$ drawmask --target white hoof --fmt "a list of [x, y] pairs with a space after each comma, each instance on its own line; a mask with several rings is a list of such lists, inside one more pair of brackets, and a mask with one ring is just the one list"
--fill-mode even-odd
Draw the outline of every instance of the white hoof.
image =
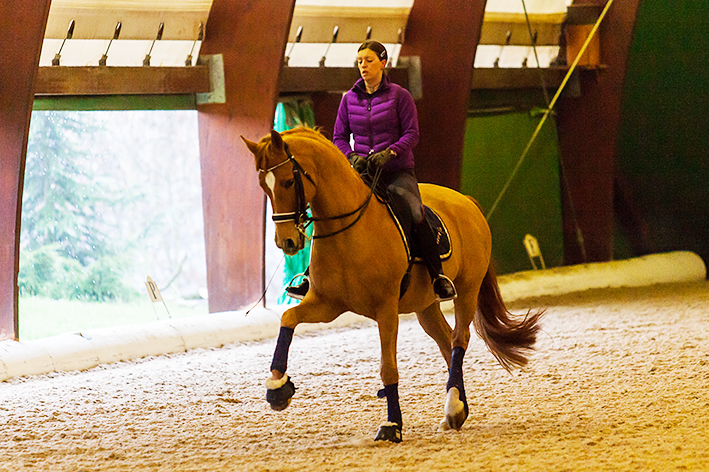
[[456, 387], [452, 387], [452, 388], [448, 390], [447, 395], [445, 406], [445, 412], [447, 416], [455, 416], [461, 414], [464, 410], [464, 403], [460, 400], [460, 396], [459, 391]]
[[452, 428], [449, 426], [447, 418], [444, 418], [441, 422], [438, 429], [438, 432], [446, 432], [451, 430]]
[[444, 411], [445, 411], [445, 416], [439, 427], [439, 431], [445, 432], [454, 429], [459, 430], [465, 421], [467, 416], [465, 412], [465, 404], [460, 399], [460, 395], [459, 390], [455, 387], [448, 390], [446, 400]]

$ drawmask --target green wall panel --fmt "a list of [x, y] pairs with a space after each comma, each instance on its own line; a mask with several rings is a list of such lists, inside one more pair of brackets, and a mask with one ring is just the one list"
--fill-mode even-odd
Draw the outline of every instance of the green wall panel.
[[145, 110], [191, 110], [196, 109], [195, 94], [188, 95], [123, 95], [91, 96], [39, 97], [34, 100], [33, 111], [70, 111], [74, 110], [85, 111]]
[[709, 262], [709, 33], [709, 6], [706, 1], [688, 0], [644, 0], [641, 5], [634, 35], [624, 93], [618, 157], [618, 167], [631, 189], [637, 212], [647, 226], [647, 241], [652, 251], [693, 250]]
[[[547, 267], [558, 266], [563, 263], [563, 243], [559, 177], [559, 158], [556, 129], [552, 119], [543, 128], [528, 155], [489, 221], [493, 239], [493, 256], [497, 261], [500, 274], [533, 269], [522, 241], [527, 233], [537, 237]], [[461, 192], [476, 198], [487, 213], [507, 181], [541, 118], [532, 116], [528, 113], [517, 112], [505, 114], [469, 117], [467, 124], [462, 172]]]

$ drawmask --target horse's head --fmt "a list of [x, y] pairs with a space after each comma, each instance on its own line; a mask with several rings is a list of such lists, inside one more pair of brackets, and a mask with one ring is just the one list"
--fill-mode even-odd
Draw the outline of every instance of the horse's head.
[[290, 153], [287, 145], [278, 132], [272, 131], [270, 135], [263, 138], [257, 143], [253, 142], [241, 137], [249, 149], [254, 154], [256, 166], [259, 172], [259, 184], [271, 201], [273, 213], [273, 219], [276, 224], [275, 243], [288, 255], [292, 255], [304, 248], [304, 227], [307, 203], [311, 199], [314, 188], [312, 177], [301, 166]]

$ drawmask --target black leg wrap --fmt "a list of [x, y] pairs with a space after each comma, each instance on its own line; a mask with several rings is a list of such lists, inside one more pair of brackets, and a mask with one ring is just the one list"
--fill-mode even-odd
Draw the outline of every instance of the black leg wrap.
[[287, 364], [289, 348], [293, 337], [294, 329], [286, 327], [281, 327], [280, 330], [270, 370], [276, 370], [281, 373], [285, 373], [287, 368]]
[[377, 396], [380, 398], [386, 398], [387, 402], [387, 418], [388, 422], [398, 424], [401, 428], [403, 425], [402, 416], [399, 403], [398, 387], [398, 383], [394, 384], [391, 384], [378, 391]]
[[463, 389], [463, 373], [462, 369], [463, 359], [465, 352], [462, 347], [456, 347], [452, 349], [451, 364], [446, 389], [448, 390], [453, 387], [457, 387], [461, 392]]
[[398, 443], [402, 441], [402, 430], [403, 422], [399, 403], [398, 388], [398, 383], [388, 385], [377, 392], [378, 398], [386, 398], [387, 402], [387, 413], [388, 421], [380, 427], [379, 431], [375, 437], [375, 441], [383, 440]]
[[285, 384], [279, 388], [275, 389], [267, 389], [266, 398], [272, 409], [276, 411], [281, 411], [288, 407], [290, 403], [290, 400], [293, 396], [295, 392], [295, 387], [289, 377]]
[[466, 418], [468, 414], [468, 406], [464, 388], [462, 365], [465, 351], [462, 347], [455, 347], [452, 352], [451, 363], [451, 368], [449, 372], [449, 377], [446, 388], [447, 391], [454, 387], [458, 388], [460, 400], [464, 403]]

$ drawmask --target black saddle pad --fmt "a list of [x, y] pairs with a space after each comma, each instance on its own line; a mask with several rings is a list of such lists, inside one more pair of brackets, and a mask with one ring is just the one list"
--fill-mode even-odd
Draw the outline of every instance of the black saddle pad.
[[[392, 205], [390, 201], [387, 205], [388, 209], [398, 228], [405, 246], [409, 261], [418, 262], [423, 262], [421, 258], [421, 253], [411, 233], [412, 226], [408, 212], [402, 212], [396, 211], [396, 205]], [[452, 254], [449, 232], [438, 214], [432, 209], [424, 205], [426, 219], [431, 227], [438, 244], [438, 251], [442, 261], [447, 260]]]

